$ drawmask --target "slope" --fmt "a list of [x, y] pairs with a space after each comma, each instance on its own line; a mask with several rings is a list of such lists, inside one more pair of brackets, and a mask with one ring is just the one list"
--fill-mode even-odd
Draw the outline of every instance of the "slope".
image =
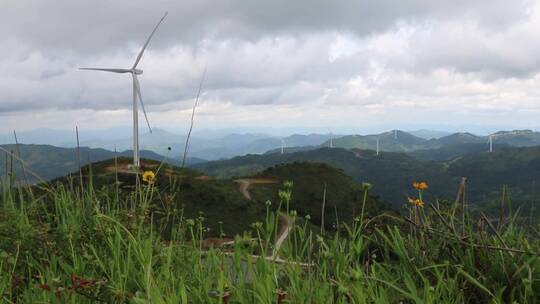
[[[65, 175], [71, 172], [78, 170], [78, 154], [76, 148], [64, 148], [47, 145], [30, 145], [22, 144], [16, 145], [12, 144], [0, 146], [3, 150], [0, 151], [0, 178], [12, 172], [18, 180], [22, 180], [24, 176], [21, 164], [16, 158], [12, 159], [9, 154], [4, 151], [12, 151], [25, 162], [26, 168], [34, 172], [42, 178], [48, 180]], [[115, 152], [99, 148], [94, 149], [86, 147], [80, 147], [80, 154], [81, 165], [112, 158], [132, 155], [132, 151]], [[140, 152], [144, 158], [175, 163], [179, 162], [159, 154], [149, 151], [144, 150]], [[27, 175], [29, 182], [34, 183], [40, 180], [34, 176], [28, 173]], [[197, 163], [205, 160], [193, 158], [189, 158], [188, 163]]]
[[396, 206], [402, 204], [411, 192], [411, 182], [418, 180], [426, 180], [430, 185], [427, 198], [431, 200], [436, 198], [445, 199], [454, 199], [458, 183], [462, 177], [467, 177], [470, 183], [467, 188], [467, 198], [472, 203], [499, 199], [503, 185], [507, 184], [511, 187], [514, 201], [518, 204], [538, 202], [539, 196], [535, 189], [540, 179], [540, 147], [526, 147], [522, 148], [500, 147], [494, 153], [479, 152], [454, 158], [448, 161], [440, 162], [420, 160], [403, 153], [384, 152], [376, 156], [374, 151], [354, 149], [352, 150], [323, 148], [314, 150], [283, 154], [249, 155], [228, 160], [200, 164], [194, 166], [210, 175], [222, 176], [245, 175], [281, 164], [307, 161], [325, 163], [342, 170], [357, 182], [367, 181], [373, 184], [373, 192]]

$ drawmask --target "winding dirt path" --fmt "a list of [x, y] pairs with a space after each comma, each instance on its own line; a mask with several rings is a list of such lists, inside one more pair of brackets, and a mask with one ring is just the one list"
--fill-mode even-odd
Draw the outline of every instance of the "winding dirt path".
[[248, 178], [236, 179], [235, 182], [239, 184], [239, 189], [247, 200], [252, 200], [251, 193], [250, 195], [249, 189], [252, 185], [257, 184], [273, 184], [278, 183], [278, 180], [270, 178], [265, 178], [263, 177], [259, 178]]
[[[275, 240], [273, 253], [271, 257], [273, 259], [279, 259], [278, 254], [280, 248], [285, 241], [288, 237], [294, 223], [293, 219], [288, 216], [284, 213], [280, 212], [279, 215], [279, 232]], [[239, 184], [239, 189], [247, 200], [252, 200], [249, 190], [252, 185], [259, 184], [273, 184], [278, 183], [278, 180], [270, 178], [262, 177], [256, 178], [248, 178], [238, 179], [234, 181]]]
[[[274, 248], [271, 256], [262, 257], [265, 259], [276, 263], [285, 264], [297, 264], [303, 267], [309, 267], [314, 265], [305, 263], [299, 263], [292, 261], [283, 260], [283, 259], [279, 257], [279, 251], [284, 242], [288, 238], [294, 224], [294, 221], [291, 217], [281, 211], [279, 214], [279, 232], [277, 236], [274, 244]], [[259, 184], [273, 184], [278, 183], [278, 180], [270, 178], [264, 177], [260, 177], [256, 178], [244, 178], [235, 180], [235, 182], [239, 184], [239, 189], [247, 200], [252, 200], [251, 193], [250, 195], [249, 189], [252, 185]], [[253, 263], [262, 256], [252, 255]]]
[[279, 250], [283, 243], [287, 238], [294, 222], [293, 219], [288, 216], [284, 213], [280, 212], [279, 214], [280, 224], [280, 230], [279, 235], [276, 240], [274, 246], [274, 250], [273, 257], [277, 257], [278, 255]]

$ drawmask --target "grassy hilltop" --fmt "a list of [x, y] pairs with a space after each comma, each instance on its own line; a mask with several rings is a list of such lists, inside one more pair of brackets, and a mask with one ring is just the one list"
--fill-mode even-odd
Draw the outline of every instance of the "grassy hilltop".
[[[34, 187], [13, 187], [9, 179], [2, 179], [0, 189], [0, 298], [7, 303], [515, 303], [534, 303], [540, 301], [539, 224], [503, 205], [502, 213], [489, 214], [471, 213], [468, 205], [445, 203], [429, 199], [429, 188], [424, 184], [409, 185], [410, 203], [399, 213], [388, 210], [387, 205], [371, 194], [371, 185], [356, 183], [341, 171], [324, 164], [298, 163], [277, 166], [237, 179], [214, 179], [199, 172], [150, 161], [143, 161], [143, 170], [137, 174], [127, 166], [129, 158], [92, 164], [79, 173]], [[327, 209], [324, 232], [317, 227], [321, 224], [321, 200], [324, 196]], [[325, 183], [327, 193], [322, 195]]]
[[[338, 219], [351, 220], [351, 216], [362, 199], [361, 186], [339, 170], [324, 164], [306, 163], [299, 163], [284, 165], [239, 178], [215, 178], [198, 171], [144, 159], [141, 170], [148, 170], [158, 172], [151, 196], [147, 198], [151, 211], [156, 215], [155, 222], [161, 224], [164, 229], [172, 224], [167, 218], [192, 218], [204, 217], [209, 231], [208, 235], [217, 236], [222, 232], [230, 236], [244, 231], [250, 228], [251, 224], [264, 218], [266, 201], [277, 202], [277, 193], [285, 181], [293, 181], [295, 190], [291, 203], [300, 216], [312, 216], [314, 220], [320, 219], [323, 197], [324, 183], [328, 184], [326, 197], [328, 212], [333, 220], [326, 222], [329, 226], [336, 221], [334, 206], [338, 211]], [[129, 196], [137, 182], [136, 175], [128, 170], [129, 159], [121, 157], [116, 160], [109, 160], [98, 162], [82, 168], [83, 185], [91, 183], [92, 187], [105, 195], [113, 194], [120, 197]], [[379, 212], [390, 210], [390, 206], [374, 196], [369, 196], [366, 211]], [[70, 185], [73, 189], [78, 189], [80, 177], [78, 170], [69, 176], [52, 180], [52, 184]], [[242, 191], [242, 182], [244, 181], [254, 180], [246, 190], [247, 194]], [[269, 181], [261, 183], [261, 179]]]

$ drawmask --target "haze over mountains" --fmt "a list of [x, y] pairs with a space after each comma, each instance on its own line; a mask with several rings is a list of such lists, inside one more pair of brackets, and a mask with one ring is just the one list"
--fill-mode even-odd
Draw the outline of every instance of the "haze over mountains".
[[[193, 134], [190, 139], [188, 155], [203, 159], [213, 160], [253, 153], [262, 153], [281, 146], [282, 140], [289, 146], [300, 146], [319, 145], [330, 138], [330, 134], [311, 134], [305, 135], [295, 134], [283, 137], [259, 133], [233, 133], [211, 132], [200, 132]], [[161, 129], [154, 129], [152, 134], [148, 133], [140, 134], [141, 149], [151, 151], [179, 159], [183, 155], [187, 135], [174, 133]], [[131, 130], [122, 128], [116, 128], [99, 131], [80, 131], [80, 145], [92, 148], [99, 148], [122, 151], [132, 149], [132, 140], [129, 136]], [[63, 147], [76, 147], [76, 135], [74, 131], [42, 129], [28, 132], [18, 132], [19, 143], [28, 144], [45, 144]], [[14, 134], [0, 134], [0, 144], [14, 143]]]
[[[438, 138], [434, 138], [428, 139], [419, 137], [407, 132], [395, 130], [384, 133], [364, 136], [360, 135], [349, 135], [333, 139], [333, 146], [348, 149], [354, 148], [365, 149], [376, 149], [378, 137], [381, 151], [402, 152], [408, 152], [417, 150], [434, 149], [441, 148], [449, 145], [472, 144], [483, 144], [487, 147], [489, 139], [489, 135], [481, 136], [470, 133], [455, 133]], [[540, 145], [540, 132], [535, 132], [531, 130], [513, 130], [511, 131], [501, 131], [491, 134], [492, 139], [494, 144], [521, 147], [535, 146]], [[327, 141], [324, 145], [330, 145]]]
[[[471, 200], [483, 201], [496, 198], [504, 184], [510, 185], [517, 194], [515, 199], [524, 202], [537, 200], [534, 189], [540, 179], [540, 133], [529, 130], [501, 131], [492, 134], [493, 153], [489, 153], [488, 136], [481, 136], [468, 133], [457, 133], [434, 138], [434, 132], [411, 132], [419, 135], [424, 134], [426, 139], [403, 131], [393, 130], [375, 135], [335, 135], [325, 134], [293, 135], [282, 137], [263, 134], [218, 134], [192, 137], [187, 164], [211, 176], [222, 178], [251, 175], [283, 163], [306, 162], [326, 163], [342, 170], [357, 182], [369, 181], [374, 184], [374, 192], [386, 200], [395, 204], [404, 200], [412, 180], [428, 180], [432, 186], [432, 197], [453, 197], [456, 186], [462, 176], [469, 177], [471, 187], [468, 196]], [[73, 148], [39, 145], [18, 144], [1, 146], [4, 150], [17, 152], [25, 160], [27, 167], [47, 180], [78, 171], [77, 149]], [[186, 137], [158, 129], [152, 134], [144, 134], [141, 140], [144, 148], [143, 157], [179, 165]], [[118, 130], [102, 138], [96, 137], [81, 141], [81, 151], [81, 164], [109, 159], [115, 156], [130, 156], [129, 148], [130, 140], [125, 138], [113, 139], [122, 132]], [[2, 176], [13, 169], [18, 178], [22, 178], [22, 166], [16, 160], [12, 162], [5, 153], [1, 153], [2, 164]], [[23, 142], [25, 138], [41, 140], [54, 131], [45, 130], [33, 137], [23, 133], [18, 138]], [[118, 153], [102, 148], [89, 147], [116, 146]], [[70, 139], [56, 137], [57, 142]], [[378, 138], [380, 154], [376, 153]], [[281, 151], [282, 140], [287, 144]], [[333, 148], [329, 148], [331, 139]]]
[[[442, 131], [422, 130], [408, 132], [397, 130], [392, 130], [384, 133], [365, 135], [336, 135], [315, 133], [307, 134], [294, 134], [286, 136], [271, 135], [263, 133], [218, 132], [220, 131], [194, 133], [191, 138], [188, 152], [188, 156], [207, 160], [215, 160], [250, 154], [261, 154], [269, 152], [280, 152], [283, 143], [287, 152], [312, 149], [329, 146], [331, 136], [333, 146], [348, 149], [355, 148], [376, 150], [378, 138], [380, 151], [415, 153], [419, 157], [427, 159], [439, 159], [435, 154], [448, 154], [449, 149], [453, 151], [450, 155], [466, 154], [482, 150], [482, 146], [487, 149], [488, 135], [477, 135], [470, 133], [451, 133]], [[132, 149], [132, 142], [129, 128], [114, 128], [100, 131], [85, 130], [80, 132], [80, 145], [84, 147], [122, 151]], [[154, 129], [154, 133], [144, 133], [140, 135], [141, 149], [151, 151], [177, 159], [183, 155], [186, 138], [186, 134], [179, 134], [161, 129]], [[62, 147], [76, 147], [76, 141], [75, 131], [43, 129], [17, 133], [20, 144], [44, 144]], [[492, 135], [494, 146], [511, 146], [522, 147], [540, 145], [540, 133], [529, 130], [498, 131]], [[14, 143], [13, 134], [0, 134], [0, 144]], [[430, 152], [423, 154], [422, 150], [443, 149], [434, 154]]]

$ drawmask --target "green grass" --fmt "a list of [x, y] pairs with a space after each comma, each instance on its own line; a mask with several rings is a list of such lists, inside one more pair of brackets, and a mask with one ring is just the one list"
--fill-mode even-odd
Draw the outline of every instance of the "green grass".
[[[227, 247], [206, 248], [207, 223], [202, 216], [186, 216], [188, 206], [165, 215], [156, 214], [156, 197], [181, 194], [189, 190], [178, 186], [184, 177], [180, 177], [166, 189], [159, 186], [170, 178], [159, 171], [156, 183], [150, 186], [133, 176], [131, 187], [109, 187], [99, 179], [86, 181], [82, 188], [75, 182], [69, 180], [36, 188], [14, 188], [4, 179], [0, 188], [0, 297], [4, 303], [336, 303], [534, 303], [540, 301], [540, 273], [538, 225], [520, 226], [517, 214], [505, 214], [506, 222], [491, 228], [472, 214], [462, 212], [460, 205], [427, 202], [423, 207], [408, 206], [404, 215], [362, 213], [364, 200], [358, 200], [358, 214], [354, 218], [340, 221], [335, 230], [327, 229], [325, 235], [318, 235], [311, 228], [309, 217], [299, 217], [294, 204], [295, 183], [284, 183], [273, 201], [262, 206], [263, 217]], [[276, 248], [274, 241], [288, 219], [292, 222], [290, 234], [281, 247]], [[240, 210], [235, 221], [244, 221]], [[362, 191], [370, 191], [367, 184]]]

